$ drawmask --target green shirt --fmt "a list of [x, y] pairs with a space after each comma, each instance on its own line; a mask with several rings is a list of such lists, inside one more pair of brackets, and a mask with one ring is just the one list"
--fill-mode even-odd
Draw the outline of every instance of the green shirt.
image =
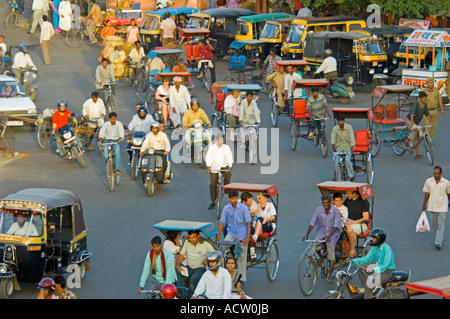
[[[175, 270], [174, 259], [173, 253], [166, 249], [163, 250], [165, 259], [166, 273], [166, 278], [164, 281], [163, 274], [162, 264], [161, 257], [160, 253], [157, 258], [155, 263], [156, 269], [155, 274], [153, 275], [156, 280], [161, 283], [172, 283], [176, 282], [177, 278]], [[139, 284], [140, 287], [144, 287], [149, 275], [152, 271], [152, 263], [150, 259], [150, 253], [151, 252], [147, 253], [144, 265]]]
[[408, 115], [408, 120], [412, 119], [411, 118], [411, 114], [414, 118], [414, 122], [417, 126], [420, 123], [424, 115], [427, 116], [429, 116], [429, 112], [428, 110], [427, 103], [424, 104], [424, 107], [421, 107], [419, 101], [415, 101], [412, 106], [409, 114]]
[[339, 125], [337, 125], [333, 128], [331, 136], [331, 144], [335, 146], [337, 150], [341, 151], [346, 152], [350, 151], [352, 146], [355, 146], [355, 138], [353, 130], [351, 125], [347, 124], [344, 124], [344, 128], [345, 129], [341, 130]]
[[369, 253], [364, 257], [353, 259], [352, 262], [355, 265], [366, 264], [371, 262], [375, 260], [377, 262], [377, 266], [373, 269], [375, 273], [382, 273], [389, 269], [394, 270], [395, 268], [394, 254], [391, 248], [388, 244], [384, 243], [379, 247], [377, 246], [373, 246]]

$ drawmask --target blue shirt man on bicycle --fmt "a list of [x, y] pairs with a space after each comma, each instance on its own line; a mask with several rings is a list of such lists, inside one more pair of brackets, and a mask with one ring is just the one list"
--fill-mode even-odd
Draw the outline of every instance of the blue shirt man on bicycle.
[[[99, 140], [100, 144], [105, 143], [114, 143], [113, 147], [114, 153], [115, 168], [115, 173], [120, 176], [121, 172], [121, 164], [120, 145], [124, 137], [124, 129], [123, 124], [119, 121], [117, 121], [117, 115], [114, 111], [109, 114], [109, 121], [104, 124], [101, 128], [99, 134]], [[109, 148], [104, 146], [104, 157], [106, 163], [109, 157]]]

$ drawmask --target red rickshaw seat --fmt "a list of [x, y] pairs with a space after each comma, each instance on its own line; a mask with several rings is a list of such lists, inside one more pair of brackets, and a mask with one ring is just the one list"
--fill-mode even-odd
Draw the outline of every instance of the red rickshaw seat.
[[293, 112], [292, 117], [295, 119], [309, 119], [310, 117], [309, 113], [307, 111], [307, 105], [305, 100], [303, 99], [298, 99], [293, 101]]
[[369, 152], [370, 150], [370, 134], [368, 130], [357, 130], [355, 133], [355, 145], [353, 153], [354, 154], [356, 155], [362, 152]]

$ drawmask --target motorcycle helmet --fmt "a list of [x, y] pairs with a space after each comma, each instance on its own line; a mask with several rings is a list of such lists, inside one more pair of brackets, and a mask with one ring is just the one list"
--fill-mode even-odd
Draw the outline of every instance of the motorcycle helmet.
[[48, 278], [44, 278], [39, 282], [38, 287], [38, 289], [48, 289], [50, 293], [54, 291], [55, 289], [55, 283], [53, 279], [46, 277]]
[[331, 49], [328, 48], [324, 50], [323, 53], [324, 56], [327, 57], [331, 56], [332, 54], [333, 53]]
[[370, 240], [369, 245], [373, 246], [377, 246], [382, 244], [385, 242], [386, 238], [386, 233], [383, 229], [379, 228], [376, 228], [371, 231], [369, 236], [376, 239], [375, 241], [371, 241]]
[[24, 53], [28, 53], [28, 46], [25, 44], [23, 43], [19, 45], [19, 50]]
[[[215, 271], [216, 270], [221, 266], [222, 262], [222, 255], [220, 251], [212, 251], [207, 255], [206, 262], [206, 268], [211, 271]], [[217, 262], [214, 266], [210, 266], [209, 263], [214, 261], [218, 261]]]
[[150, 129], [154, 128], [152, 127], [157, 127], [159, 132], [160, 128], [160, 123], [156, 121], [153, 121], [150, 126]]
[[165, 284], [161, 287], [161, 291], [164, 297], [164, 299], [171, 299], [177, 295], [177, 289], [175, 285], [171, 284]]
[[[57, 106], [58, 110], [62, 112], [64, 112], [67, 110], [67, 101], [63, 99], [60, 99], [57, 104]], [[61, 106], [65, 106], [65, 109], [62, 111], [61, 110], [60, 106], [61, 108]]]
[[[146, 105], [143, 105], [139, 106], [139, 107], [137, 111], [138, 116], [140, 119], [144, 119], [147, 115], [148, 111], [146, 107], [144, 106]], [[145, 114], [143, 115], [140, 114], [143, 112], [145, 112]]]

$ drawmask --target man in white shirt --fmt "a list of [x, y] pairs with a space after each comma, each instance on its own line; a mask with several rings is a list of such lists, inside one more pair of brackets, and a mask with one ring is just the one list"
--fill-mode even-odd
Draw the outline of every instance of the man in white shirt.
[[43, 22], [41, 26], [40, 41], [40, 45], [41, 47], [44, 60], [44, 64], [49, 65], [51, 64], [50, 49], [50, 45], [49, 45], [51, 37], [53, 36], [55, 32], [53, 26], [49, 21], [48, 23], [48, 18], [45, 14], [43, 17]]
[[185, 113], [191, 102], [191, 98], [188, 90], [186, 86], [182, 85], [182, 81], [181, 77], [174, 77], [173, 81], [174, 85], [169, 88], [170, 113], [170, 117], [173, 123], [174, 127], [177, 127], [181, 123], [182, 115]]
[[[260, 111], [257, 105], [255, 100], [252, 99], [254, 95], [252, 91], [248, 91], [246, 94], [246, 98], [241, 101], [239, 111], [240, 132], [239, 131], [240, 138], [239, 147], [244, 150], [245, 146], [245, 141], [247, 136], [250, 137], [249, 129], [247, 125], [259, 124], [261, 127]], [[250, 127], [253, 131], [256, 128]], [[257, 141], [252, 141], [251, 143], [256, 142]]]
[[209, 299], [231, 299], [232, 281], [231, 276], [228, 271], [228, 270], [221, 266], [222, 260], [222, 255], [220, 251], [215, 251], [209, 253], [206, 259], [206, 264], [207, 270], [202, 276], [197, 286], [191, 299], [194, 299], [200, 295], [205, 295]]
[[2, 57], [5, 56], [5, 55], [7, 51], [7, 47], [5, 43], [4, 42], [4, 36], [2, 35], [0, 35], [0, 52]]
[[[119, 121], [117, 121], [117, 113], [111, 112], [109, 115], [109, 121], [104, 124], [100, 130], [99, 135], [99, 143], [114, 143], [113, 148], [114, 152], [115, 172], [117, 175], [121, 175], [121, 162], [120, 145], [124, 137], [124, 129], [123, 124]], [[106, 163], [109, 157], [109, 147], [105, 145], [104, 150], [104, 157]]]
[[[33, 236], [37, 236], [39, 235], [35, 225], [31, 223], [31, 228], [30, 224], [25, 215], [17, 215], [16, 219], [18, 220], [16, 222], [12, 224], [7, 233], [8, 235], [25, 236], [27, 235]], [[28, 233], [28, 229], [30, 228], [30, 231], [28, 235]]]
[[[104, 123], [104, 117], [106, 114], [106, 108], [102, 99], [98, 98], [98, 92], [95, 91], [91, 93], [91, 98], [85, 101], [83, 105], [82, 114], [85, 119], [89, 121], [86, 128], [87, 132], [94, 133], [98, 127], [101, 127]], [[92, 142], [93, 134], [89, 134], [89, 142], [88, 149], [93, 150]]]
[[38, 23], [41, 28], [42, 28], [43, 19], [43, 15], [45, 15], [48, 13], [49, 5], [49, 1], [47, 0], [34, 0], [32, 5], [33, 17], [31, 28], [28, 32], [28, 33], [33, 34], [36, 30]]
[[338, 76], [337, 69], [337, 63], [336, 59], [332, 56], [332, 50], [330, 49], [326, 49], [325, 48], [324, 53], [325, 58], [321, 65], [313, 74], [314, 75], [323, 71], [325, 79], [329, 81]]
[[144, 64], [145, 54], [144, 50], [141, 46], [141, 42], [140, 41], [136, 41], [135, 43], [135, 47], [130, 51], [129, 55], [130, 61], [131, 63], [135, 64], [134, 68], [141, 68]]
[[294, 81], [297, 81], [303, 79], [297, 71], [297, 67], [295, 66], [289, 65], [287, 68], [287, 73], [285, 77], [284, 84], [285, 95], [289, 101], [293, 101], [291, 100], [297, 98], [304, 96], [304, 90], [300, 88], [296, 88], [292, 93], [292, 88]]
[[166, 12], [165, 14], [165, 18], [162, 22], [160, 26], [161, 31], [160, 34], [160, 43], [161, 41], [163, 47], [165, 47], [168, 43], [173, 42], [175, 42], [176, 36], [176, 26], [175, 21], [171, 18], [171, 14], [170, 12]]
[[101, 63], [102, 64], [97, 67], [95, 74], [95, 81], [96, 89], [98, 89], [100, 98], [104, 101], [103, 85], [107, 84], [108, 83], [114, 83], [114, 85], [111, 85], [112, 89], [111, 94], [115, 96], [115, 85], [117, 82], [115, 78], [114, 71], [111, 65], [109, 65], [109, 60], [105, 58], [103, 58]]
[[446, 179], [442, 177], [442, 169], [439, 165], [434, 168], [434, 176], [426, 180], [423, 189], [425, 193], [422, 209], [422, 211], [426, 211], [430, 212], [432, 219], [432, 227], [435, 232], [435, 246], [437, 249], [441, 249], [444, 235], [446, 214], [447, 214], [450, 200], [450, 182]]
[[25, 71], [27, 68], [31, 68], [37, 72], [37, 69], [28, 53], [28, 46], [25, 44], [20, 44], [19, 47], [20, 52], [17, 52], [14, 57], [13, 62], [12, 69], [15, 76], [21, 83], [22, 81], [22, 75]]
[[216, 142], [208, 148], [205, 158], [206, 165], [210, 174], [210, 184], [209, 186], [211, 203], [208, 209], [211, 210], [215, 208], [215, 204], [217, 195], [218, 173], [219, 170], [229, 170], [222, 172], [224, 179], [224, 185], [228, 184], [230, 183], [232, 166], [233, 162], [233, 156], [230, 147], [224, 143], [224, 137], [219, 134], [216, 138]]

